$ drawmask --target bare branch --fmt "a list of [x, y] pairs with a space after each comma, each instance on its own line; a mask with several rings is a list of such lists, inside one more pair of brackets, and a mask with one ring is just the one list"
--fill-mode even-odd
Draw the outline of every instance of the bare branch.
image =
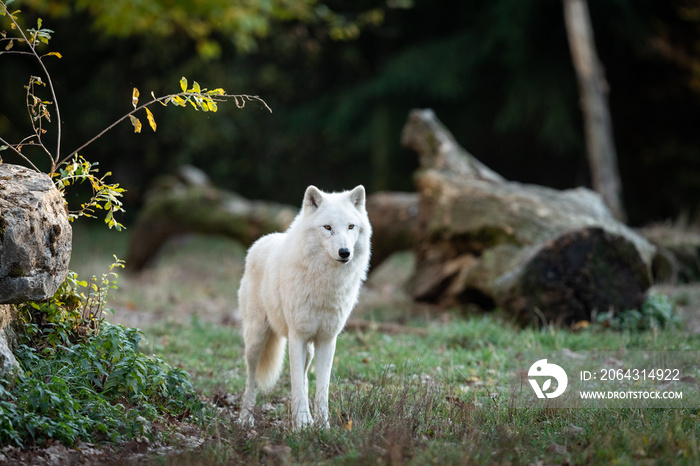
[[[17, 149], [17, 147], [4, 140], [1, 136], [0, 138], [0, 143], [10, 149], [18, 155], [25, 161], [35, 170], [38, 172], [42, 172], [31, 162], [31, 160], [26, 157], [21, 151]], [[34, 145], [33, 142], [32, 145]]]
[[150, 101], [135, 108], [131, 111], [127, 113], [104, 129], [95, 136], [75, 150], [70, 152], [66, 157], [58, 161], [57, 165], [59, 166], [69, 159], [73, 154], [77, 154], [89, 145], [99, 138], [135, 113], [155, 103], [163, 101], [173, 96], [172, 95], [155, 98]]

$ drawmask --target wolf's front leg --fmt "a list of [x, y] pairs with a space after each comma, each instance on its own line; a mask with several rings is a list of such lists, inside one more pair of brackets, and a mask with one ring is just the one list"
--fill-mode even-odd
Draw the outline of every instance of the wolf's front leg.
[[306, 379], [306, 364], [309, 353], [306, 341], [290, 332], [289, 339], [289, 351], [291, 382], [291, 390], [292, 394], [291, 401], [292, 418], [294, 423], [294, 429], [300, 429], [312, 422], [308, 399], [308, 385]]
[[334, 337], [328, 340], [316, 342], [316, 396], [315, 398], [316, 420], [319, 425], [329, 429], [329, 414], [328, 403], [330, 379], [336, 343], [336, 338]]

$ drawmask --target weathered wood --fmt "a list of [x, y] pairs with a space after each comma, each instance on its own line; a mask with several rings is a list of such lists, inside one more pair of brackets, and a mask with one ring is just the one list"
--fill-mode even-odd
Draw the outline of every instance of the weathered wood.
[[[138, 271], [148, 266], [168, 239], [177, 235], [189, 233], [214, 234], [227, 236], [248, 246], [261, 236], [268, 233], [285, 230], [298, 212], [298, 207], [262, 201], [251, 201], [237, 194], [216, 188], [204, 173], [192, 167], [183, 167], [174, 175], [161, 177], [147, 194], [144, 205], [134, 225], [130, 227], [131, 233], [126, 260], [128, 271]], [[411, 249], [417, 220], [418, 194], [381, 192], [370, 195], [367, 200], [367, 209], [373, 229], [371, 266], [376, 266], [394, 252]]]
[[700, 281], [700, 234], [683, 225], [654, 225], [638, 230], [640, 234], [657, 247], [657, 253], [652, 264], [655, 283], [663, 282], [675, 284]]
[[416, 253], [416, 272], [410, 284], [410, 291], [415, 298], [448, 306], [471, 302], [487, 307], [499, 306], [525, 319], [541, 314], [549, 321], [588, 320], [592, 312], [638, 307], [650, 282], [650, 264], [655, 248], [639, 235], [613, 218], [598, 194], [583, 188], [564, 191], [507, 181], [487, 168], [455, 143], [453, 138], [430, 110], [413, 110], [403, 131], [402, 143], [420, 154], [421, 166], [415, 177], [420, 199]]
[[161, 177], [147, 194], [144, 205], [139, 214], [131, 232], [126, 261], [129, 271], [138, 271], [148, 266], [168, 239], [174, 236], [187, 233], [198, 233], [228, 236], [248, 246], [262, 235], [276, 231], [282, 231], [290, 224], [297, 212], [295, 208], [275, 203], [251, 201], [231, 192], [218, 189], [211, 184], [204, 173], [190, 167], [184, 167], [175, 175]]
[[412, 249], [417, 232], [418, 204], [418, 193], [388, 192], [373, 193], [367, 198], [366, 207], [373, 231], [372, 242], [372, 253], [370, 261], [371, 268], [374, 268], [395, 252]]

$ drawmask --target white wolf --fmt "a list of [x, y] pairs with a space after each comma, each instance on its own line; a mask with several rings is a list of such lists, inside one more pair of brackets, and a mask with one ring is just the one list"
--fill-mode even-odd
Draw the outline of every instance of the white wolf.
[[253, 426], [253, 413], [257, 389], [268, 390], [276, 383], [282, 369], [286, 339], [288, 338], [291, 380], [291, 409], [294, 428], [300, 428], [312, 422], [308, 398], [308, 370], [315, 351], [316, 358], [315, 422], [328, 428], [328, 390], [337, 337], [356, 303], [362, 281], [366, 278], [370, 254], [371, 228], [365, 207], [365, 188], [360, 185], [352, 190], [339, 193], [325, 193], [311, 185], [306, 190], [301, 211], [284, 233], [274, 233], [260, 238], [249, 249], [239, 292], [239, 304], [242, 316], [247, 368], [247, 381], [240, 413], [240, 422]]

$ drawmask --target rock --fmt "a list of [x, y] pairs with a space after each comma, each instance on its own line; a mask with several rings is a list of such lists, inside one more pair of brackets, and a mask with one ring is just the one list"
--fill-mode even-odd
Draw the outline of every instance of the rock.
[[62, 196], [47, 175], [20, 166], [0, 163], [0, 303], [15, 304], [30, 301], [42, 300], [52, 296], [67, 276], [72, 246], [72, 230], [69, 223]]
[[0, 305], [0, 375], [9, 370], [20, 367], [12, 351], [16, 339], [11, 327], [9, 326], [14, 318], [14, 306], [10, 305]]

